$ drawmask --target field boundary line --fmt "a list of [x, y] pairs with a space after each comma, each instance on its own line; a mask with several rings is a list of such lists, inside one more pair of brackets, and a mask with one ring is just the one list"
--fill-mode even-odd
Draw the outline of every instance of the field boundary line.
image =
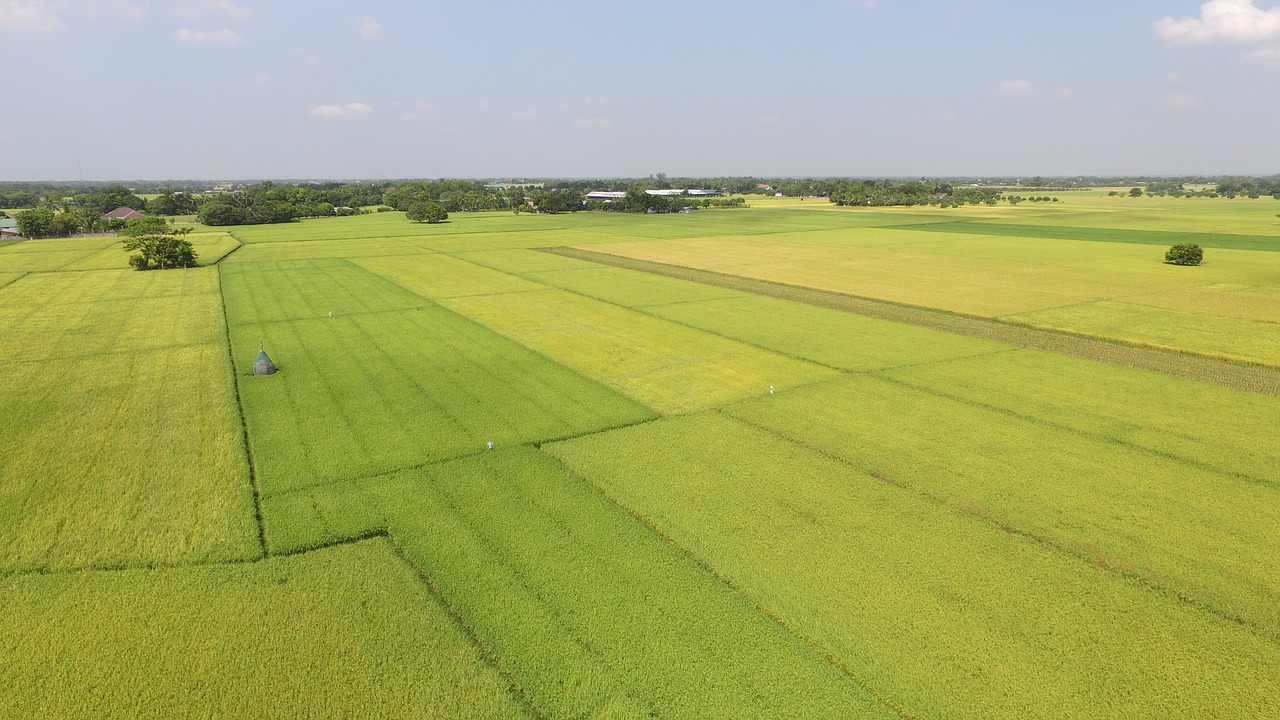
[[228, 231], [225, 233], [234, 240], [235, 240], [238, 245], [225, 253], [215, 261], [205, 266], [207, 267], [212, 267], [220, 264], [233, 254], [245, 247], [245, 243], [232, 232]]
[[[398, 473], [414, 471], [480, 457], [493, 451], [486, 448], [473, 452], [400, 466], [388, 470], [342, 478], [337, 478], [303, 486], [270, 491], [263, 493], [263, 499], [271, 499], [310, 491], [321, 488], [329, 488], [353, 483], [386, 479]], [[503, 448], [528, 447], [539, 451], [542, 445], [562, 442], [647, 424], [669, 416], [654, 413], [651, 417], [549, 438], [516, 443]]]
[[725, 418], [840, 464], [857, 474], [918, 498], [959, 516], [972, 519], [1004, 533], [1037, 545], [1054, 554], [1083, 564], [1103, 574], [1115, 577], [1231, 625], [1240, 627], [1270, 642], [1280, 642], [1280, 632], [1276, 631], [1204, 602], [1175, 588], [1164, 585], [1142, 573], [1075, 550], [1055, 540], [1006, 523], [993, 513], [975, 505], [956, 504], [913, 485], [908, 485], [887, 476], [881, 471], [860, 466], [844, 458], [737, 415], [721, 410], [715, 410]]
[[513, 697], [534, 717], [543, 720], [549, 717], [541, 712], [514, 677], [500, 661], [501, 656], [487, 644], [454, 606], [445, 597], [429, 574], [411, 558], [405, 548], [391, 532], [384, 530], [379, 534], [385, 538], [395, 554], [418, 579], [431, 597], [435, 600], [454, 624], [470, 641], [484, 663], [490, 666], [507, 685], [506, 690]]
[[715, 569], [688, 548], [656, 526], [651, 519], [641, 514], [568, 465], [560, 458], [539, 448], [539, 451], [556, 462], [569, 474], [580, 481], [649, 531], [683, 557], [694, 564], [731, 591], [751, 608], [773, 623], [828, 665], [865, 692], [875, 701], [904, 720], [917, 720], [920, 716], [872, 687], [868, 681], [821, 643], [794, 627], [783, 618], [766, 609], [730, 579]]
[[[1073, 225], [1044, 225], [996, 222], [994, 218], [972, 218], [921, 224], [927, 226], [945, 225], [947, 227], [925, 227], [900, 224], [878, 228], [890, 230], [906, 230], [919, 229], [925, 232], [986, 235], [990, 237], [1023, 238], [1077, 242], [1098, 242], [1114, 244], [1165, 246], [1180, 242], [1194, 242], [1213, 249], [1270, 252], [1280, 251], [1280, 236], [1250, 234], [1165, 230], [1145, 230], [1134, 228], [1092, 227]], [[996, 228], [995, 232], [986, 231], [987, 226]], [[1060, 228], [1067, 232], [1059, 233], [1052, 232]], [[1097, 215], [1101, 213], [1088, 213], [1085, 215]], [[1017, 233], [1007, 231], [1016, 228]]]
[[381, 539], [386, 541], [393, 553], [418, 580], [455, 626], [471, 643], [484, 663], [493, 669], [506, 684], [506, 689], [533, 717], [545, 720], [548, 716], [541, 712], [524, 690], [501, 662], [499, 654], [485, 642], [454, 606], [445, 597], [427, 571], [412, 558], [393, 532], [388, 527], [376, 527], [368, 530], [283, 552], [273, 553], [269, 557], [273, 558], [301, 556], [331, 548], [356, 544], [370, 540]]
[[767, 280], [757, 279], [561, 246], [539, 249], [548, 253], [715, 286], [976, 338], [1174, 376], [1265, 395], [1280, 396], [1280, 368], [1112, 339], [1033, 327], [993, 319]]
[[885, 374], [899, 368], [867, 371], [864, 375], [913, 391], [984, 410], [993, 412], [1022, 421], [1044, 426], [1054, 430], [1100, 442], [1118, 445], [1133, 451], [1153, 456], [1179, 464], [1256, 485], [1273, 489], [1280, 489], [1280, 482], [1263, 477], [1258, 477], [1237, 471], [1219, 467], [1202, 461], [1117, 438], [1064, 424], [1058, 423], [1046, 418], [1019, 413], [1015, 410], [955, 395], [924, 385], [920, 385]]
[[4, 282], [0, 282], [0, 288], [3, 288], [20, 280], [33, 273], [30, 271], [21, 271], [14, 277], [9, 280]]
[[230, 364], [237, 412], [241, 427], [241, 435], [243, 450], [247, 465], [256, 521], [259, 548], [263, 557], [269, 555], [262, 507], [262, 494], [251, 449], [250, 434], [240, 387], [240, 379], [231, 342], [231, 334], [229, 317], [227, 311], [225, 289], [220, 266], [214, 270], [217, 274], [224, 330], [224, 344]]

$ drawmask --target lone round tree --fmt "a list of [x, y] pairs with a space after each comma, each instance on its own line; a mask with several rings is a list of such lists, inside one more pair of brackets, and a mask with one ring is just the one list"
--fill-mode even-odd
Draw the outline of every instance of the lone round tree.
[[448, 219], [448, 214], [445, 207], [441, 204], [434, 201], [426, 200], [413, 203], [406, 209], [406, 216], [409, 220], [417, 222], [437, 223], [442, 222]]
[[1165, 261], [1170, 264], [1189, 266], [1199, 265], [1203, 259], [1203, 251], [1197, 244], [1191, 243], [1179, 243], [1172, 246], [1167, 252], [1165, 256]]

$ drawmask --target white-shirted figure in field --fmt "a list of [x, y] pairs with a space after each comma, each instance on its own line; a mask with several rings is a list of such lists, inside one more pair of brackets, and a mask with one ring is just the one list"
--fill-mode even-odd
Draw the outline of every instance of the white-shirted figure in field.
[[769, 394], [774, 394], [774, 386], [772, 385], [770, 385], [769, 390]]
[[487, 449], [492, 450], [494, 446], [494, 443], [491, 439], [487, 444]]

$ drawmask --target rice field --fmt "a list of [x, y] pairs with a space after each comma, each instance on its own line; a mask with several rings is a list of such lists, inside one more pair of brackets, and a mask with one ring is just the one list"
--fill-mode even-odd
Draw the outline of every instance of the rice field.
[[373, 714], [383, 717], [522, 718], [535, 717], [503, 677], [487, 665], [471, 639], [383, 538], [254, 563], [56, 575], [27, 575], [0, 580], [0, 715], [7, 717], [151, 717], [203, 715], [213, 717], [281, 717], [307, 713], [338, 718]]
[[260, 553], [246, 458], [226, 349], [216, 269], [205, 268], [179, 273], [140, 273], [124, 271], [32, 273], [0, 290], [0, 364], [0, 427], [0, 572], [55, 571], [88, 567], [143, 566], [253, 558]]
[[[751, 208], [677, 215], [457, 213], [442, 225], [418, 225], [391, 213], [195, 232], [201, 268], [136, 274], [113, 237], [0, 244], [0, 654], [0, 716], [223, 716], [892, 718], [1269, 717], [1280, 702], [1280, 451], [1272, 436], [1279, 423], [1280, 202], [1061, 195], [1056, 205], [861, 210], [794, 198], [753, 198]], [[1164, 266], [1161, 245], [1175, 236], [1208, 248], [1200, 268]], [[264, 348], [280, 372], [259, 378], [250, 365]]]

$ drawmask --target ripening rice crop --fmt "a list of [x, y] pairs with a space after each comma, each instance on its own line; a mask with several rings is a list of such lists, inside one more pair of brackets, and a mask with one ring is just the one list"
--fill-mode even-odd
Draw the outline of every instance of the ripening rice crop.
[[264, 510], [272, 549], [290, 551], [384, 527], [439, 590], [440, 596], [479, 638], [544, 717], [891, 717], [891, 713], [858, 685], [750, 605], [742, 597], [549, 458], [529, 448], [518, 448], [362, 481], [315, 488], [268, 498]]
[[440, 717], [482, 719], [531, 717], [526, 707], [386, 540], [378, 539], [264, 562], [162, 569], [24, 576], [0, 579], [0, 717], [274, 717], [317, 716]]
[[224, 343], [216, 274], [212, 269], [157, 273], [122, 271], [32, 274], [0, 290], [0, 362], [5, 368], [0, 380], [0, 482], [0, 570], [56, 570], [249, 558], [259, 553], [248, 472], [229, 363]]
[[662, 413], [688, 412], [767, 392], [768, 386], [793, 387], [831, 376], [830, 370], [802, 361], [565, 291], [549, 289], [534, 292], [450, 298], [441, 303], [586, 376], [599, 381]]
[[[1225, 710], [1242, 717], [1265, 716], [1280, 700], [1280, 648], [1273, 635], [1264, 634], [1005, 529], [827, 455], [717, 413], [682, 416], [543, 447], [685, 549], [787, 627], [832, 655], [843, 668], [914, 717], [1080, 717], [1096, 715], [1213, 716]], [[874, 446], [877, 435], [865, 434], [855, 441]]]
[[[415, 294], [341, 259], [306, 264], [306, 270], [294, 270], [292, 263], [227, 267], [227, 300], [233, 350], [241, 366], [240, 385], [258, 480], [266, 493], [375, 474], [478, 452], [491, 440], [500, 446], [558, 438], [650, 418], [645, 408]], [[276, 376], [253, 377], [248, 367], [262, 345], [281, 370]]]

